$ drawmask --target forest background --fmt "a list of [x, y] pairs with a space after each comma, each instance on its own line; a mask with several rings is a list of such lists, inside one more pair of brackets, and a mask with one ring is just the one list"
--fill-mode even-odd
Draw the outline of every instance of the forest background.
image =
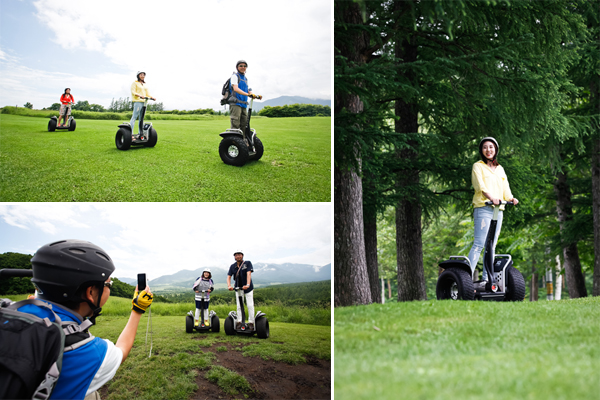
[[471, 167], [479, 159], [477, 147], [482, 137], [494, 136], [500, 144], [498, 159], [507, 173], [513, 194], [520, 200], [519, 206], [506, 210], [497, 252], [511, 254], [516, 266], [529, 282], [530, 298], [537, 301], [540, 279], [565, 279], [565, 290], [571, 298], [600, 294], [600, 118], [598, 89], [600, 81], [599, 1], [365, 1], [335, 1], [334, 98], [335, 135], [334, 302], [336, 306], [381, 302], [384, 279], [398, 301], [423, 300], [434, 297], [439, 262], [454, 254], [466, 255], [473, 241]]

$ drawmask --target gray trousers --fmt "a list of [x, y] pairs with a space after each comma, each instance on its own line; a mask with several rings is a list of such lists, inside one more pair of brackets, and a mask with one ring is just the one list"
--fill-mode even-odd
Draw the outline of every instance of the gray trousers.
[[244, 130], [247, 124], [248, 119], [247, 108], [243, 108], [237, 105], [230, 105], [230, 111], [231, 129], [239, 129]]

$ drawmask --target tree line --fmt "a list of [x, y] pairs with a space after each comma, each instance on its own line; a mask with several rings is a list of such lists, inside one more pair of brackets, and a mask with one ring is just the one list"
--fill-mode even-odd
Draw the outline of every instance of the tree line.
[[275, 118], [276, 117], [280, 118], [285, 117], [299, 117], [322, 116], [331, 116], [331, 107], [311, 104], [292, 104], [294, 105], [274, 106], [266, 106], [259, 111], [258, 115]]
[[[331, 303], [331, 280], [325, 281], [275, 285], [266, 287], [254, 288], [254, 302], [266, 305], [281, 303], [287, 306], [301, 306], [308, 307], [329, 308]], [[210, 300], [211, 304], [235, 304], [234, 292], [229, 291], [225, 289], [219, 289], [211, 293]], [[179, 303], [193, 303], [195, 294], [191, 289], [185, 293], [167, 294], [162, 295], [170, 302]]]
[[[501, 239], [534, 281], [555, 265], [557, 255], [570, 297], [587, 297], [586, 276], [593, 295], [600, 295], [600, 108], [598, 90], [600, 79], [599, 1], [432, 1], [335, 1], [334, 6], [334, 139], [335, 143], [334, 188], [334, 278], [336, 306], [381, 302], [380, 278], [393, 276], [397, 283], [397, 301], [427, 300], [427, 286], [437, 278], [436, 262], [472, 244], [471, 165], [478, 160], [477, 145], [482, 137], [494, 136], [500, 144], [498, 160], [507, 172], [512, 191], [522, 203], [505, 213]], [[455, 235], [466, 224], [463, 237]]]

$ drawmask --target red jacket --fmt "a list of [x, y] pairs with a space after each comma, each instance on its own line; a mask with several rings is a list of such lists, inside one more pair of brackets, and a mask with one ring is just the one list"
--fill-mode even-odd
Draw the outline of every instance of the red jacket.
[[63, 104], [74, 103], [74, 99], [72, 95], [68, 95], [71, 97], [67, 97], [66, 93], [60, 96], [60, 102]]

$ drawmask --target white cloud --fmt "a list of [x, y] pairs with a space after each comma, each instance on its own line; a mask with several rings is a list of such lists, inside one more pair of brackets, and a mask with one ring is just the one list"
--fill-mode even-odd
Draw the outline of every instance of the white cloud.
[[[264, 95], [265, 99], [286, 95], [297, 95], [312, 98], [331, 98], [331, 6], [329, 2], [318, 0], [296, 2], [272, 0], [243, 1], [239, 0], [210, 1], [180, 0], [165, 5], [164, 1], [128, 2], [112, 0], [78, 2], [58, 0], [39, 0], [34, 3], [39, 21], [53, 32], [52, 40], [67, 50], [100, 52], [114, 64], [116, 70], [130, 71], [129, 75], [107, 72], [96, 76], [64, 76], [57, 74], [43, 77], [46, 82], [55, 78], [70, 82], [74, 92], [93, 102], [108, 106], [110, 99], [130, 96], [129, 87], [137, 71], [147, 71], [147, 82], [153, 96], [171, 109], [219, 108], [220, 91], [223, 83], [233, 71], [237, 59], [248, 60], [248, 78], [255, 92]], [[41, 73], [19, 66], [23, 73]], [[15, 82], [24, 82], [21, 73]], [[68, 21], [67, 28], [57, 20]]]

